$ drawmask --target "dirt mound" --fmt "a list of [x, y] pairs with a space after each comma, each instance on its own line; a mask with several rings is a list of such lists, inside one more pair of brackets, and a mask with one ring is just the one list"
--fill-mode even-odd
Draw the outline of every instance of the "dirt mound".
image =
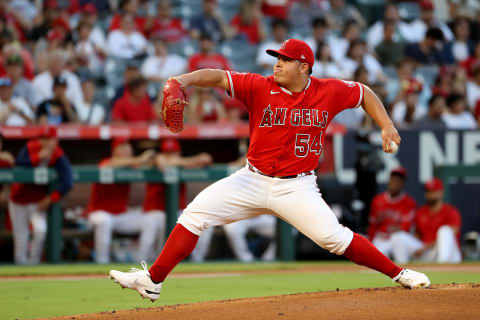
[[310, 293], [254, 298], [236, 299], [141, 309], [106, 312], [94, 314], [63, 317], [54, 319], [82, 320], [127, 319], [131, 320], [148, 319], [189, 320], [252, 319], [268, 320], [273, 319], [417, 319], [479, 319], [480, 311], [480, 284], [453, 284], [449, 285], [435, 285], [430, 289], [410, 290], [399, 287], [371, 289], [361, 289], [341, 291]]

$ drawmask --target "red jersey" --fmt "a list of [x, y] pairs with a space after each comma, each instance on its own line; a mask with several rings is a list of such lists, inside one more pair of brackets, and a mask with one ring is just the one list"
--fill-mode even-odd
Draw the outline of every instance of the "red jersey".
[[220, 54], [211, 54], [207, 55], [205, 54], [199, 53], [195, 54], [189, 59], [188, 66], [190, 72], [201, 69], [217, 69], [230, 70], [230, 64], [228, 60], [224, 56]]
[[420, 240], [427, 244], [434, 243], [436, 240], [438, 230], [441, 226], [448, 225], [458, 228], [457, 237], [457, 243], [460, 244], [461, 215], [456, 208], [448, 204], [443, 204], [443, 205], [439, 212], [432, 212], [429, 207], [425, 205], [419, 208], [416, 213], [415, 223], [416, 225], [416, 232], [420, 235]]
[[226, 71], [229, 83], [229, 92], [231, 96], [239, 99], [246, 105], [249, 113], [250, 144], [247, 156], [249, 163], [265, 174], [276, 176], [286, 176], [298, 174], [313, 170], [317, 167], [327, 127], [336, 114], [347, 108], [359, 107], [363, 99], [363, 86], [357, 82], [332, 79], [319, 79], [311, 76], [305, 90], [299, 93], [291, 92], [277, 84], [272, 76], [266, 77], [250, 73], [239, 73]]
[[[106, 184], [94, 183], [91, 189], [91, 193], [87, 209], [87, 213], [99, 210], [105, 211], [112, 214], [120, 214], [126, 212], [127, 209], [130, 191], [130, 183], [120, 183]], [[99, 167], [107, 166], [109, 159], [105, 159], [100, 162]]]
[[[143, 210], [146, 212], [152, 210], [158, 210], [165, 211], [166, 205], [165, 206], [166, 200], [165, 202], [166, 192], [165, 185], [160, 183], [147, 183], [146, 188], [146, 194], [143, 205]], [[180, 189], [178, 207], [182, 210], [186, 208], [186, 184], [180, 184]]]
[[254, 19], [251, 24], [244, 24], [244, 23], [239, 15], [237, 15], [231, 20], [231, 25], [236, 27], [238, 29], [239, 33], [241, 33], [245, 34], [247, 38], [249, 43], [253, 44], [257, 44], [261, 41], [260, 34], [260, 23], [258, 19]]
[[147, 94], [143, 99], [136, 103], [132, 100], [129, 93], [126, 91], [122, 98], [118, 99], [115, 103], [112, 113], [112, 120], [122, 121], [129, 122], [146, 122], [155, 120], [156, 116], [153, 106]]
[[372, 201], [369, 218], [369, 225], [368, 234], [370, 239], [373, 239], [376, 234], [380, 233], [386, 237], [389, 237], [392, 232], [399, 230], [409, 232], [415, 216], [416, 201], [407, 194], [403, 193], [394, 198], [391, 197], [388, 192], [384, 192], [375, 196]]
[[150, 37], [156, 36], [160, 37], [168, 42], [176, 42], [184, 38], [187, 33], [183, 27], [180, 19], [175, 18], [169, 20], [166, 22], [156, 19], [153, 21], [153, 25], [149, 33]]

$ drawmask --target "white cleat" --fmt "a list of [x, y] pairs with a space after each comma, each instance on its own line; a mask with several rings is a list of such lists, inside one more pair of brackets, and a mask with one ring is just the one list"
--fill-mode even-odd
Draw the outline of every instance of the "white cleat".
[[139, 293], [142, 298], [148, 298], [153, 302], [159, 298], [161, 289], [162, 283], [157, 284], [152, 281], [149, 274], [146, 262], [142, 261], [141, 263], [144, 270], [142, 270], [135, 268], [131, 268], [130, 272], [123, 272], [115, 270], [111, 270], [109, 273], [110, 278], [114, 280], [114, 282], [119, 284], [123, 289], [127, 288], [135, 290]]
[[404, 269], [394, 278], [392, 280], [398, 283], [407, 288], [412, 289], [422, 288], [426, 288], [430, 287], [430, 281], [426, 275], [412, 270], [406, 269]]

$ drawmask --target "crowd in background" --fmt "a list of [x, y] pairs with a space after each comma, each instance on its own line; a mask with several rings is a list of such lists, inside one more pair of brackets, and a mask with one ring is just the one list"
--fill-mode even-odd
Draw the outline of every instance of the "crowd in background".
[[[203, 68], [215, 68], [271, 74], [275, 59], [265, 53], [265, 48], [278, 48], [289, 36], [304, 39], [316, 53], [312, 76], [355, 80], [370, 85], [381, 98], [394, 121], [401, 128], [418, 127], [464, 129], [476, 129], [480, 121], [480, 2], [473, 0], [447, 0], [387, 1], [376, 12], [367, 0], [133, 0], [43, 0], [1, 0], [0, 5], [0, 124], [12, 125], [80, 123], [91, 125], [106, 123], [160, 122], [158, 109], [162, 98], [160, 89], [168, 77]], [[185, 122], [191, 123], [243, 121], [249, 118], [240, 101], [232, 99], [223, 91], [190, 88]], [[336, 120], [348, 127], [373, 126], [360, 110], [341, 113]]]

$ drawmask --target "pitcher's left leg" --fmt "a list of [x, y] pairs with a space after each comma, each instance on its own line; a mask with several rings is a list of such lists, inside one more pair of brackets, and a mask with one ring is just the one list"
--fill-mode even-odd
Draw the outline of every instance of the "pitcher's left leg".
[[293, 181], [284, 180], [279, 182], [271, 200], [271, 209], [324, 249], [329, 251], [338, 255], [343, 255], [350, 260], [358, 264], [363, 265], [383, 273], [392, 278], [396, 277], [402, 270], [376, 248], [366, 238], [354, 233], [349, 229], [339, 224], [337, 219], [333, 212], [325, 202], [319, 193], [313, 176], [306, 176], [308, 177], [297, 178]]

